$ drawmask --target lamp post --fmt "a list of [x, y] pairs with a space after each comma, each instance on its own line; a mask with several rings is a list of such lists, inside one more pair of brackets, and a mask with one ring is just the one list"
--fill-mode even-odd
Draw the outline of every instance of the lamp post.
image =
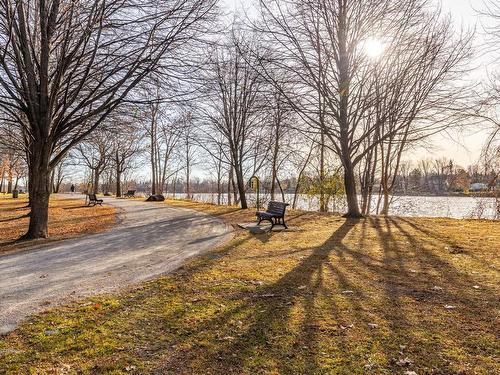
[[256, 192], [256, 207], [257, 211], [259, 210], [260, 206], [260, 201], [259, 197], [260, 191], [260, 181], [258, 177], [254, 175], [254, 176], [251, 177], [250, 181], [250, 185], [252, 189]]

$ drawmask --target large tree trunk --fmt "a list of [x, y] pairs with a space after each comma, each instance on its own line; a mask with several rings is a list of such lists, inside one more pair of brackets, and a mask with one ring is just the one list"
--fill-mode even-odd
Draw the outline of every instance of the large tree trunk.
[[38, 147], [35, 145], [32, 150], [31, 157], [29, 164], [29, 191], [31, 212], [30, 213], [30, 221], [28, 231], [22, 238], [26, 239], [48, 238], [48, 219], [50, 188], [50, 181], [51, 171], [49, 167], [49, 153], [43, 145]]
[[348, 210], [345, 216], [355, 218], [362, 217], [361, 213], [360, 213], [357, 195], [356, 184], [355, 178], [354, 169], [350, 160], [344, 162], [344, 182], [345, 186]]
[[243, 178], [243, 173], [241, 169], [242, 168], [238, 168], [236, 172], [236, 174], [237, 186], [240, 199], [241, 208], [243, 209], [247, 209], [248, 207], [246, 196], [245, 185]]

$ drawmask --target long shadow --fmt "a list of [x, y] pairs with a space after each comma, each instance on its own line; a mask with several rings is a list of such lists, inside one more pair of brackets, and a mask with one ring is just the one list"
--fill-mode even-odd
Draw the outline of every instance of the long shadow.
[[[244, 301], [235, 308], [218, 315], [214, 318], [196, 327], [196, 332], [201, 333], [216, 325], [224, 326], [234, 317], [249, 313], [249, 319], [253, 322], [238, 337], [219, 344], [215, 350], [207, 350], [202, 358], [197, 357], [197, 361], [204, 361], [219, 367], [221, 371], [228, 371], [239, 373], [244, 371], [245, 361], [255, 355], [261, 347], [271, 349], [274, 344], [279, 345], [271, 335], [286, 328], [282, 325], [288, 320], [295, 298], [303, 298], [304, 319], [302, 323], [303, 335], [298, 335], [297, 342], [293, 345], [290, 353], [282, 353], [283, 357], [293, 356], [300, 361], [305, 373], [317, 373], [319, 368], [316, 357], [318, 342], [315, 330], [306, 328], [317, 324], [314, 304], [318, 295], [324, 292], [323, 268], [331, 253], [342, 241], [359, 220], [355, 219], [345, 221], [323, 245], [313, 249], [311, 255], [304, 259], [294, 268], [271, 285], [259, 288], [259, 293], [248, 300], [248, 295], [235, 296], [233, 297]], [[284, 361], [278, 364], [280, 372], [287, 373], [293, 373], [294, 369], [290, 363]], [[306, 346], [307, 350], [293, 352], [294, 346]], [[154, 373], [161, 373], [165, 368], [157, 368]]]
[[[437, 276], [433, 276], [427, 271], [424, 282], [428, 285], [429, 283], [449, 285], [451, 289], [459, 290], [456, 293], [448, 292], [447, 298], [450, 302], [463, 304], [463, 306], [474, 307], [479, 301], [470, 298], [468, 291], [473, 292], [472, 286], [478, 282], [467, 274], [459, 270], [450, 263], [434, 252], [425, 248], [425, 242], [429, 241], [418, 240], [396, 220], [390, 218], [390, 223], [394, 226], [411, 242], [416, 242], [421, 244], [420, 249], [422, 250], [419, 254], [421, 267], [433, 271]], [[461, 246], [458, 242], [449, 239], [439, 238], [439, 236], [432, 236], [430, 231], [424, 229], [406, 220], [400, 220], [406, 223], [413, 229], [418, 230], [441, 243], [450, 245]], [[490, 290], [483, 285], [482, 291], [494, 295], [496, 291]], [[468, 252], [466, 257], [472, 257]]]
[[[422, 249], [424, 241], [416, 238], [399, 220], [384, 218], [366, 218], [359, 226], [360, 220], [347, 220], [321, 245], [311, 249], [297, 249], [279, 256], [305, 251], [312, 252], [273, 284], [226, 295], [223, 287], [216, 292], [220, 302], [230, 300], [230, 307], [186, 328], [182, 326], [183, 334], [176, 335], [174, 340], [159, 337], [156, 343], [147, 343], [159, 360], [154, 373], [162, 374], [171, 372], [170, 363], [181, 364], [183, 370], [172, 373], [189, 373], [191, 363], [207, 364], [207, 373], [248, 373], [254, 358], [261, 357], [275, 364], [276, 368], [264, 368], [261, 372], [299, 373], [310, 374], [327, 372], [321, 365], [320, 350], [325, 338], [324, 326], [320, 327], [320, 315], [327, 311], [332, 321], [348, 325], [349, 317], [364, 324], [381, 322], [381, 329], [366, 329], [362, 332], [370, 336], [359, 345], [382, 344], [378, 349], [388, 358], [396, 357], [401, 341], [416, 345], [423, 343], [419, 333], [443, 335], [422, 344], [436, 352], [452, 348], [450, 341], [460, 336], [459, 326], [449, 328], [456, 336], [448, 335], [446, 327], [432, 325], [432, 316], [422, 316], [423, 322], [416, 322], [407, 298], [427, 304], [433, 308], [444, 304], [441, 294], [428, 290], [433, 285], [454, 285], [461, 289], [472, 285], [472, 280], [437, 255], [425, 250], [411, 259], [411, 245], [416, 244]], [[164, 315], [130, 320], [130, 325], [122, 329], [132, 335], [138, 324], [145, 330], [154, 322], [153, 326], [168, 327], [171, 322], [185, 322], [191, 310], [179, 305], [178, 309]], [[346, 330], [333, 329], [325, 335], [335, 335], [334, 341], [343, 362], [366, 360], [353, 352], [356, 343], [350, 341]], [[189, 277], [213, 266], [214, 262], [200, 261], [177, 274], [181, 277]], [[213, 259], [222, 258], [235, 247], [254, 237], [248, 234], [213, 253]], [[353, 296], [339, 302], [331, 296], [332, 283], [342, 290], [353, 290]], [[360, 232], [359, 246], [347, 246], [342, 242], [354, 227]], [[146, 291], [137, 293], [128, 304], [144, 306], [150, 292]], [[380, 245], [380, 253], [370, 253], [372, 243], [367, 238], [369, 228], [375, 228], [376, 243]], [[290, 332], [289, 322], [295, 318], [297, 308], [303, 311], [297, 330]], [[404, 369], [393, 363], [386, 366], [383, 373], [401, 373]], [[230, 321], [243, 320], [244, 329], [230, 331]], [[477, 311], [494, 324], [493, 304], [487, 311]], [[476, 303], [457, 294], [450, 297], [450, 302]], [[208, 342], [206, 349], [189, 351], [191, 343]], [[454, 373], [444, 363], [441, 373]], [[295, 342], [280, 342], [280, 335]], [[208, 314], [216, 303], [210, 299]], [[371, 296], [380, 289], [382, 298]], [[172, 350], [172, 346], [177, 344], [181, 348]], [[317, 307], [318, 299], [324, 304]], [[424, 270], [432, 270], [434, 274], [429, 274]], [[168, 360], [162, 357], [167, 352]], [[434, 310], [431, 315], [441, 312]]]
[[7, 222], [14, 221], [16, 220], [30, 217], [30, 214], [28, 213], [17, 217], [7, 218], [9, 219], [4, 219], [0, 220], [0, 222]]

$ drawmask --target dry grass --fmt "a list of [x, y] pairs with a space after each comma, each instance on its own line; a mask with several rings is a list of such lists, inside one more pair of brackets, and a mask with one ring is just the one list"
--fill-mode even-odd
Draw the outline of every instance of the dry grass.
[[[225, 374], [402, 374], [407, 370], [420, 374], [491, 374], [500, 372], [498, 329], [499, 290], [498, 255], [500, 236], [500, 222], [441, 219], [370, 218], [359, 220], [347, 220], [332, 215], [292, 212], [288, 220], [291, 225], [300, 227], [300, 231], [255, 235], [240, 230], [228, 245], [192, 262], [174, 274], [139, 286], [123, 293], [98, 297], [53, 310], [32, 318], [19, 329], [0, 341], [0, 371], [14, 374], [45, 373]], [[233, 224], [251, 219], [254, 213], [248, 211], [182, 202], [168, 202], [175, 205], [188, 206], [218, 215]]]
[[101, 231], [108, 229], [116, 223], [116, 209], [111, 206], [105, 206], [88, 207], [84, 206], [84, 201], [79, 199], [63, 199], [51, 198], [50, 202], [49, 217], [49, 233], [50, 239], [46, 240], [28, 241], [17, 241], [27, 230], [29, 223], [27, 203], [27, 198], [24, 197], [16, 200], [7, 198], [0, 199], [0, 252], [16, 250], [24, 248], [49, 241], [64, 239], [74, 237], [79, 235]]

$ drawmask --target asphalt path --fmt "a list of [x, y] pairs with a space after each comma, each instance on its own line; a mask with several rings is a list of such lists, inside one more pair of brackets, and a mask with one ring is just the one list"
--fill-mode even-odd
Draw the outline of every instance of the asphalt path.
[[4, 334], [14, 329], [27, 316], [72, 299], [115, 290], [122, 287], [138, 283], [172, 271], [181, 266], [188, 259], [212, 249], [231, 238], [231, 228], [219, 219], [195, 211], [177, 207], [172, 207], [162, 203], [152, 203], [133, 200], [105, 198], [105, 204], [111, 204], [119, 209], [120, 224], [108, 231], [53, 243], [38, 247], [0, 256], [0, 334]]

